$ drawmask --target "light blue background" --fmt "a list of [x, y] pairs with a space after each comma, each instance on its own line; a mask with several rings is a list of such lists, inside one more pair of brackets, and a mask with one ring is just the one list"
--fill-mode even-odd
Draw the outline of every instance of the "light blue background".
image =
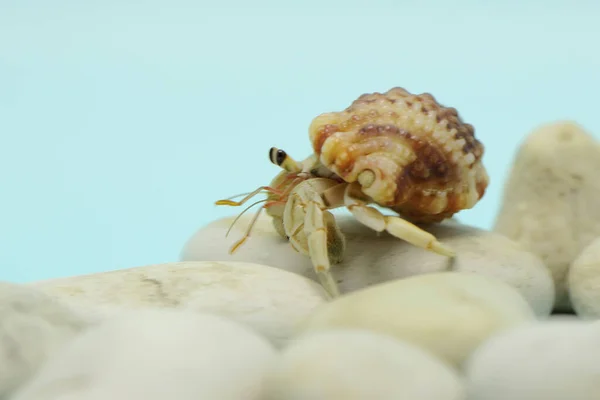
[[402, 86], [413, 92], [430, 91], [442, 102], [457, 108], [486, 146], [485, 162], [493, 183], [477, 208], [459, 214], [461, 221], [485, 228], [491, 228], [510, 161], [523, 136], [539, 124], [561, 119], [574, 119], [592, 132], [600, 132], [600, 57], [599, 2], [589, 1], [327, 1], [227, 1], [219, 2], [167, 1], [0, 1], [0, 280], [24, 281], [95, 272], [177, 260], [181, 247], [193, 232], [211, 220], [240, 210], [214, 207], [213, 201], [266, 184], [278, 170], [267, 161], [267, 148], [278, 145], [300, 159], [310, 151], [306, 127], [318, 113], [343, 109], [359, 94]]

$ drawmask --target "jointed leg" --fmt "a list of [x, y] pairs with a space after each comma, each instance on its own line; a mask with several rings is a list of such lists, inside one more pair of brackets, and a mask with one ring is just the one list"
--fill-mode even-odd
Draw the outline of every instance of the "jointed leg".
[[334, 217], [327, 208], [343, 205], [343, 191], [339, 190], [339, 183], [330, 179], [320, 178], [314, 178], [300, 183], [287, 199], [283, 215], [285, 233], [294, 249], [310, 257], [318, 280], [331, 297], [336, 297], [340, 294], [337, 284], [330, 271], [331, 265], [340, 262], [345, 250], [345, 237], [338, 227]]
[[[331, 273], [330, 268], [331, 267], [329, 259], [328, 250], [327, 229], [328, 229], [325, 215], [330, 213], [327, 211], [323, 211], [318, 203], [311, 201], [307, 207], [307, 212], [304, 224], [304, 231], [307, 237], [309, 253], [311, 259], [318, 278], [325, 290], [333, 297], [339, 296], [339, 289]], [[332, 217], [329, 221], [333, 221]]]
[[386, 231], [392, 235], [414, 245], [434, 252], [438, 254], [450, 257], [454, 257], [455, 253], [452, 249], [438, 241], [434, 236], [415, 225], [397, 216], [386, 216], [376, 209], [367, 205], [362, 201], [351, 195], [351, 186], [348, 186], [344, 198], [345, 205], [357, 220], [363, 224], [378, 232]]

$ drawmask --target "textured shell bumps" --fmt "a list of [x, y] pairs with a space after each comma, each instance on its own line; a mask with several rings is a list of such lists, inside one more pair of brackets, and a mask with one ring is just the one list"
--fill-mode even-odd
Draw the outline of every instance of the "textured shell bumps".
[[484, 147], [475, 137], [473, 126], [462, 121], [456, 109], [443, 106], [429, 93], [414, 95], [397, 86], [384, 93], [362, 94], [344, 111], [325, 113], [317, 116], [310, 125], [309, 132], [314, 151], [324, 165], [347, 182], [356, 182], [361, 171], [370, 170], [375, 174], [376, 180], [372, 185], [363, 188], [363, 192], [381, 206], [388, 207], [414, 221], [427, 222], [439, 221], [450, 217], [460, 210], [473, 207], [484, 194], [490, 180], [482, 163]]

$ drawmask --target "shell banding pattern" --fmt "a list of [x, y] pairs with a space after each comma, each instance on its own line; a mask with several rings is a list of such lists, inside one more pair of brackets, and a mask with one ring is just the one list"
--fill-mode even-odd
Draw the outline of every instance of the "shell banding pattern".
[[370, 186], [362, 188], [363, 192], [379, 205], [390, 208], [414, 221], [431, 222], [448, 218], [460, 210], [473, 207], [484, 194], [490, 180], [481, 161], [484, 153], [484, 146], [475, 138], [473, 126], [462, 121], [456, 109], [443, 106], [429, 93], [414, 95], [402, 88], [395, 87], [384, 93], [362, 94], [344, 111], [325, 113], [318, 116], [310, 124], [309, 133], [314, 151], [324, 165], [347, 182], [356, 182], [361, 171], [372, 170], [376, 178]]

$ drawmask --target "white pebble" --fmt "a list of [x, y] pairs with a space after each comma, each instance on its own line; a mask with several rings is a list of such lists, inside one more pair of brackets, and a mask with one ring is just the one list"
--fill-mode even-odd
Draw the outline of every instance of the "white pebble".
[[114, 315], [125, 310], [132, 310], [152, 307], [157, 308], [179, 308], [222, 315], [247, 325], [269, 338], [277, 346], [282, 346], [293, 333], [297, 323], [305, 318], [318, 305], [327, 301], [328, 295], [319, 284], [307, 278], [279, 269], [259, 264], [231, 262], [182, 262], [153, 265], [35, 283], [36, 287], [46, 293], [74, 304], [92, 314], [103, 316]]
[[596, 400], [600, 398], [600, 325], [573, 319], [559, 318], [510, 330], [491, 338], [476, 351], [468, 362], [466, 370], [468, 398], [475, 400]]
[[31, 378], [44, 362], [59, 350], [82, 330], [87, 326], [83, 319], [61, 303], [27, 286], [4, 282], [0, 282], [0, 398], [6, 397]]
[[[554, 284], [550, 272], [541, 259], [502, 235], [466, 225], [451, 220], [423, 227], [457, 252], [457, 256], [452, 259], [412, 245], [389, 234], [376, 232], [360, 223], [351, 215], [335, 213], [336, 220], [347, 241], [345, 253], [341, 263], [333, 265], [331, 270], [343, 294], [388, 281], [422, 274], [442, 272], [447, 270], [471, 272], [496, 278], [517, 289], [529, 303], [538, 317], [547, 317], [551, 312], [555, 298]], [[318, 280], [309, 257], [294, 250], [288, 242], [277, 234], [268, 215], [259, 218], [252, 235], [233, 255], [228, 254], [230, 246], [244, 234], [244, 229], [252, 216], [243, 215], [226, 239], [225, 234], [234, 217], [219, 219], [198, 230], [187, 242], [181, 254], [181, 260], [231, 260], [253, 262], [287, 270], [307, 277], [313, 280]]]
[[570, 299], [573, 309], [580, 318], [585, 319], [600, 319], [600, 292], [598, 289], [600, 286], [600, 237], [598, 237], [582, 250], [578, 257], [574, 260], [569, 269], [567, 280]]
[[307, 319], [301, 328], [303, 332], [335, 328], [354, 328], [371, 330], [391, 335], [424, 348], [450, 363], [459, 366], [477, 346], [494, 333], [536, 319], [530, 306], [515, 289], [497, 279], [467, 272], [447, 272], [420, 275], [381, 284], [347, 294], [315, 309], [314, 313]]
[[419, 348], [387, 336], [367, 331], [355, 330], [333, 330], [306, 335], [285, 349], [269, 382], [269, 391], [266, 400], [373, 400], [386, 399], [435, 400], [464, 400], [464, 389], [463, 384], [457, 372], [432, 355]]
[[196, 400], [203, 399], [236, 400], [260, 400], [262, 395], [265, 378], [278, 355], [269, 342], [242, 325], [220, 317], [176, 310], [143, 310], [108, 319], [96, 328], [92, 328], [72, 342], [63, 352], [54, 358], [42, 369], [37, 377], [11, 400], [104, 400]]
[[600, 235], [600, 208], [597, 203], [600, 196], [600, 181], [597, 174], [600, 169], [600, 145], [593, 135], [576, 122], [565, 120], [542, 124], [527, 134], [512, 162], [512, 167], [504, 186], [500, 207], [493, 230], [510, 238], [541, 258], [552, 273], [556, 291], [555, 310], [572, 311], [566, 281], [569, 265], [594, 238]]

